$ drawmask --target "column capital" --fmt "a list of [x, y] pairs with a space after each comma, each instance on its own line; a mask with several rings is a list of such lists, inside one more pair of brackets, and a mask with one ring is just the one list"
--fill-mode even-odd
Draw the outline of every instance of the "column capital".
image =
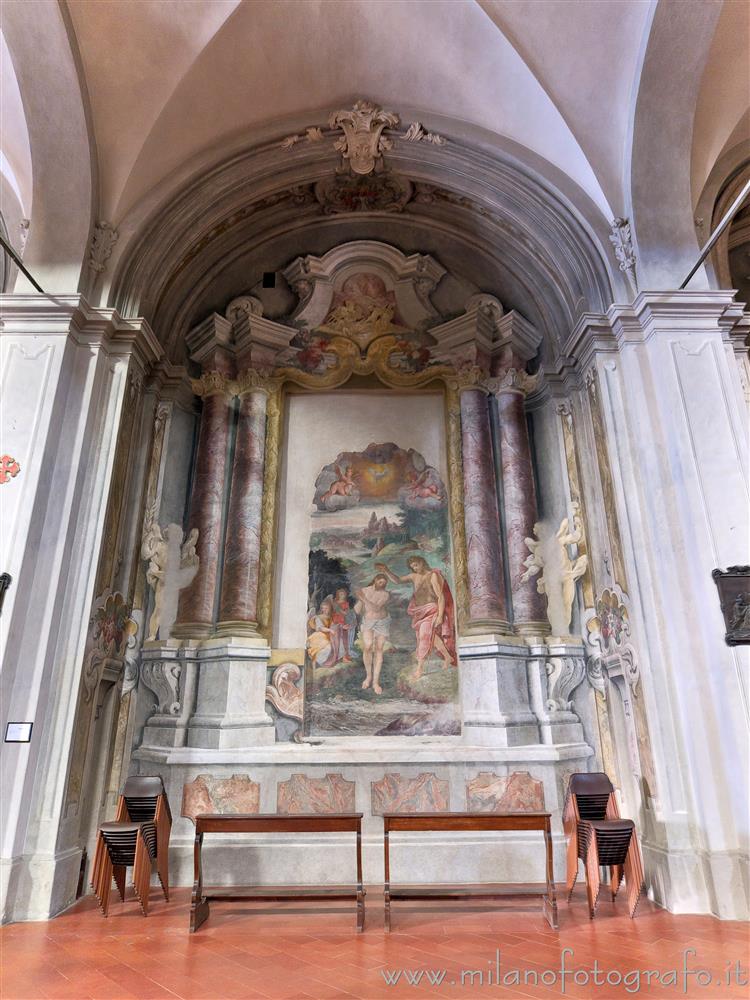
[[191, 379], [191, 386], [195, 395], [204, 398], [222, 395], [228, 400], [232, 399], [235, 394], [234, 381], [218, 370], [208, 370], [203, 372], [199, 379]]
[[486, 393], [488, 391], [484, 384], [488, 377], [488, 374], [486, 370], [476, 365], [464, 366], [455, 370], [455, 374], [448, 376], [447, 381], [450, 387], [460, 394], [465, 391], [470, 390], [478, 390]]
[[265, 371], [252, 368], [246, 368], [239, 372], [236, 378], [228, 382], [229, 392], [240, 397], [255, 392], [260, 392], [269, 395], [281, 388], [282, 380]]
[[541, 378], [539, 371], [532, 376], [523, 369], [511, 367], [497, 375], [484, 380], [483, 385], [490, 394], [497, 396], [503, 393], [514, 393], [525, 396], [538, 388]]

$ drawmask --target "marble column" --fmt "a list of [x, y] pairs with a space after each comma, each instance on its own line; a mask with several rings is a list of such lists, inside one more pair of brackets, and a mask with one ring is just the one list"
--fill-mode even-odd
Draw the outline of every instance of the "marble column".
[[[218, 632], [231, 635], [257, 634], [257, 608], [264, 471], [267, 395], [265, 388], [259, 386], [254, 372], [245, 372], [238, 381], [240, 389], [240, 406], [232, 475], [222, 580]], [[247, 388], [243, 389], [243, 377]]]
[[509, 633], [503, 570], [498, 505], [487, 397], [484, 390], [477, 386], [462, 389], [460, 398], [464, 491], [464, 508], [469, 590], [469, 631]]
[[233, 412], [227, 377], [220, 371], [205, 371], [200, 379], [193, 382], [194, 391], [204, 399], [191, 499], [189, 528], [198, 530], [197, 551], [200, 561], [200, 568], [192, 583], [181, 592], [178, 612], [178, 624], [173, 630], [173, 635], [199, 637], [209, 635], [213, 631], [214, 614], [222, 540], [223, 501], [230, 429]]
[[544, 596], [538, 593], [535, 577], [523, 583], [524, 561], [529, 553], [524, 539], [533, 536], [533, 528], [538, 516], [538, 511], [530, 445], [524, 404], [529, 378], [522, 370], [510, 369], [501, 377], [493, 380], [493, 388], [496, 393], [506, 537], [506, 549], [511, 581], [511, 606], [514, 631], [522, 635], [541, 635], [549, 632]]

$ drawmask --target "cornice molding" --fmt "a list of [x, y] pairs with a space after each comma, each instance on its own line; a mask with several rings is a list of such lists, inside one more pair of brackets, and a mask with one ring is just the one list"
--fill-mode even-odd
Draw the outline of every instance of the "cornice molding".
[[147, 321], [142, 318], [123, 318], [116, 309], [91, 306], [82, 295], [2, 294], [0, 298], [0, 336], [52, 336], [69, 337], [81, 345], [99, 346], [110, 354], [134, 354], [145, 369], [157, 362], [164, 356], [163, 349]]

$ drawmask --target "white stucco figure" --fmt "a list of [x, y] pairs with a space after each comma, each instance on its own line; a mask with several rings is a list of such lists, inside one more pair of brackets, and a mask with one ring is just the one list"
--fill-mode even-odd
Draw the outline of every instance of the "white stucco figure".
[[540, 574], [537, 584], [538, 592], [547, 595], [547, 615], [554, 637], [569, 635], [572, 608], [575, 597], [575, 582], [586, 572], [588, 557], [584, 554], [571, 559], [568, 549], [568, 545], [577, 545], [582, 536], [580, 521], [576, 507], [571, 518], [565, 517], [554, 534], [544, 523], [535, 523], [533, 531], [536, 538], [526, 538], [525, 543], [531, 552], [522, 564], [527, 568], [520, 581], [525, 582], [535, 575]]
[[170, 523], [163, 530], [156, 521], [154, 508], [148, 513], [144, 527], [141, 551], [142, 558], [149, 561], [145, 577], [154, 591], [154, 606], [149, 620], [147, 640], [168, 639], [176, 617], [179, 591], [192, 582], [199, 568], [199, 558], [196, 551], [198, 529], [192, 529], [183, 543], [183, 530], [178, 524]]

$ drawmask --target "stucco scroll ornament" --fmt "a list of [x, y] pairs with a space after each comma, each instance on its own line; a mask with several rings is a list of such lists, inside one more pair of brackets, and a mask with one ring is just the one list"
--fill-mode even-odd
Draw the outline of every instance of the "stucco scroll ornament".
[[586, 675], [586, 668], [583, 656], [554, 656], [547, 661], [546, 666], [548, 696], [546, 704], [547, 711], [568, 711], [572, 710], [571, 696], [573, 692], [583, 680]]
[[586, 625], [586, 642], [591, 652], [587, 659], [586, 670], [589, 682], [595, 689], [603, 693], [605, 689], [605, 670], [615, 664], [620, 668], [631, 688], [636, 686], [640, 676], [639, 666], [633, 648], [628, 641], [631, 633], [628, 612], [619, 594], [615, 590], [605, 589], [596, 601], [595, 614]]
[[105, 269], [108, 260], [119, 237], [118, 231], [109, 223], [101, 220], [94, 228], [91, 243], [89, 259], [89, 268], [97, 273], [102, 273]]
[[130, 608], [122, 594], [117, 592], [103, 595], [96, 602], [96, 608], [90, 622], [89, 637], [89, 648], [85, 658], [83, 672], [84, 701], [91, 702], [103, 672], [108, 662], [116, 669], [122, 669], [125, 664], [128, 651], [135, 647], [135, 637], [138, 627], [137, 623], [131, 616]]
[[182, 671], [182, 664], [178, 662], [160, 662], [144, 661], [141, 670], [141, 676], [144, 683], [157, 697], [157, 709], [156, 714], [174, 716], [180, 714], [180, 697], [179, 684]]
[[147, 513], [143, 534], [141, 550], [142, 559], [149, 560], [145, 578], [154, 590], [154, 605], [147, 629], [149, 640], [155, 640], [158, 634], [162, 639], [167, 638], [175, 619], [179, 591], [191, 583], [198, 571], [200, 561], [196, 551], [199, 529], [192, 529], [183, 543], [183, 530], [178, 524], [169, 524], [163, 531], [155, 520], [155, 504]]
[[266, 698], [280, 714], [293, 719], [302, 720], [303, 714], [303, 691], [296, 685], [301, 676], [300, 667], [293, 663], [284, 663], [274, 669], [271, 679], [271, 683], [266, 687]]
[[446, 141], [445, 138], [436, 133], [432, 133], [427, 130], [418, 122], [413, 122], [405, 132], [398, 137], [406, 141], [423, 141], [431, 144], [440, 145], [444, 145]]
[[525, 543], [530, 552], [523, 564], [527, 569], [521, 578], [521, 583], [538, 574], [537, 591], [547, 596], [547, 615], [554, 636], [569, 636], [576, 581], [585, 573], [588, 563], [588, 556], [584, 554], [573, 557], [569, 556], [568, 546], [576, 545], [582, 540], [582, 528], [577, 508], [574, 504], [572, 518], [565, 517], [553, 537], [540, 522], [534, 525], [534, 538], [526, 538]]
[[613, 247], [620, 271], [626, 273], [631, 280], [635, 289], [638, 289], [636, 270], [636, 257], [633, 246], [630, 221], [619, 217], [612, 220], [609, 240]]

